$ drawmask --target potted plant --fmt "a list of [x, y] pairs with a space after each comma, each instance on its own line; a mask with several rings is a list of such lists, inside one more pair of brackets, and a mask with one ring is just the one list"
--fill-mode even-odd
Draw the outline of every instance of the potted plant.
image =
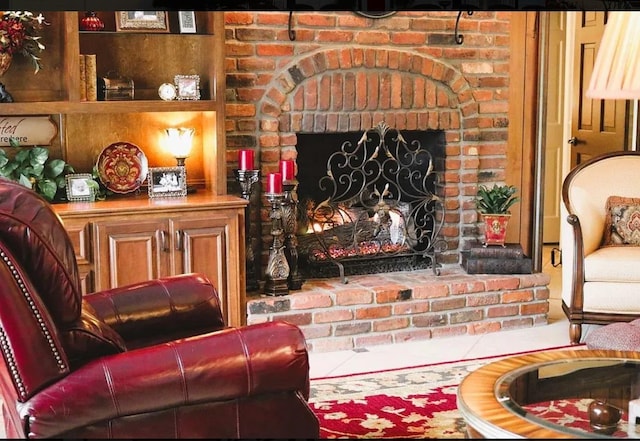
[[490, 188], [484, 185], [479, 186], [476, 199], [476, 208], [482, 216], [485, 226], [484, 230], [485, 240], [484, 245], [500, 245], [504, 247], [505, 240], [508, 222], [511, 216], [510, 207], [520, 200], [515, 194], [517, 191], [516, 187], [512, 185], [501, 185], [495, 184]]

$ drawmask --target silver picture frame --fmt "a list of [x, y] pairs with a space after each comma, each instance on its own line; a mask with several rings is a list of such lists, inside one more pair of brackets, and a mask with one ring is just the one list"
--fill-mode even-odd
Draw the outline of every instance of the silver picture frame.
[[87, 173], [80, 173], [78, 174], [68, 174], [65, 176], [66, 184], [66, 192], [68, 201], [72, 202], [85, 201], [95, 201], [95, 193], [93, 187], [87, 181], [93, 181], [92, 175]]
[[197, 33], [196, 24], [196, 19], [194, 11], [178, 11], [178, 17], [180, 33]]
[[153, 167], [149, 168], [148, 181], [148, 194], [150, 198], [179, 197], [186, 196], [187, 192], [186, 175], [186, 171], [184, 166], [178, 166], [174, 167]]
[[177, 90], [176, 100], [199, 100], [201, 96], [200, 93], [200, 75], [175, 75], [174, 80], [175, 85]]
[[168, 15], [166, 11], [115, 11], [116, 30], [122, 32], [169, 32], [169, 26]]

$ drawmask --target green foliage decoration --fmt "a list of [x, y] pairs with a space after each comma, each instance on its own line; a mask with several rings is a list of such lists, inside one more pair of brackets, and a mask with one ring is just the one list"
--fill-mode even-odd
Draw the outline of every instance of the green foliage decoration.
[[510, 208], [521, 199], [514, 194], [518, 191], [514, 185], [499, 185], [495, 184], [490, 188], [484, 185], [479, 186], [476, 199], [475, 200], [477, 210], [483, 214], [510, 214]]
[[5, 149], [0, 149], [0, 176], [13, 180], [37, 192], [50, 202], [59, 201], [66, 199], [66, 174], [75, 172], [73, 167], [61, 159], [49, 159], [49, 149], [42, 147], [21, 147], [15, 139], [10, 138], [10, 147], [17, 149], [14, 156], [8, 155]]

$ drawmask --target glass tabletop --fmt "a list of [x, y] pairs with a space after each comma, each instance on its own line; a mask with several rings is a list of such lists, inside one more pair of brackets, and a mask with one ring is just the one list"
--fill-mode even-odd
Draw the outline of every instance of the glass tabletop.
[[640, 438], [640, 425], [629, 424], [629, 402], [632, 401], [632, 415], [640, 414], [640, 360], [602, 357], [582, 359], [578, 358], [553, 360], [525, 365], [504, 374], [496, 381], [494, 393], [499, 403], [511, 412], [531, 422], [568, 435], [586, 438]]

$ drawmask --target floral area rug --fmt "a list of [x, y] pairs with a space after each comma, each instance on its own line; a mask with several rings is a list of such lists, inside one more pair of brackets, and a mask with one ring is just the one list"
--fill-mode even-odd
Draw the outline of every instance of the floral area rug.
[[[427, 439], [466, 438], [466, 424], [457, 409], [456, 400], [457, 387], [466, 375], [486, 364], [519, 353], [500, 356], [361, 374], [315, 379], [311, 380], [310, 406], [320, 421], [320, 438], [395, 438], [399, 439], [416, 438]], [[554, 404], [556, 410], [563, 406], [572, 406], [576, 412], [556, 412], [559, 423], [578, 428], [587, 428], [586, 409], [590, 400], [575, 402], [562, 401]], [[546, 419], [555, 417], [549, 406], [527, 409], [540, 414]]]

